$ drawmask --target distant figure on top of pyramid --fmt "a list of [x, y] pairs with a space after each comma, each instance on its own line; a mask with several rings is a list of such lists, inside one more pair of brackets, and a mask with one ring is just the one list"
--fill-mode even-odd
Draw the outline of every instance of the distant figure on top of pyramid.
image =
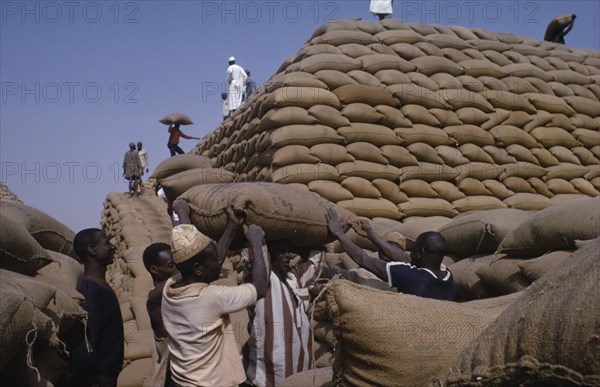
[[545, 33], [544, 40], [556, 43], [565, 44], [564, 36], [566, 36], [571, 30], [573, 28], [576, 16], [575, 14], [564, 14], [556, 17], [549, 23]]
[[228, 58], [229, 65], [227, 71], [227, 80], [229, 83], [229, 89], [228, 93], [229, 103], [229, 108], [232, 116], [234, 112], [241, 105], [244, 88], [247, 78], [247, 74], [241, 66], [237, 65], [235, 57], [232, 56]]
[[393, 0], [370, 0], [370, 9], [369, 7], [370, 12], [377, 16], [378, 16], [379, 20], [388, 19], [392, 17], [393, 12], [392, 8]]

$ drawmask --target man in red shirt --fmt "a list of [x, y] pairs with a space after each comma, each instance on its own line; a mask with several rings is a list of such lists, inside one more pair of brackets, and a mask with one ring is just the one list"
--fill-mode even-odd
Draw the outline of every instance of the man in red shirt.
[[170, 151], [171, 157], [175, 156], [177, 154], [184, 154], [184, 151], [178, 146], [180, 137], [187, 139], [191, 139], [200, 140], [200, 138], [189, 136], [183, 133], [180, 129], [180, 124], [171, 124], [168, 129], [168, 131], [170, 134], [168, 142], [168, 147]]

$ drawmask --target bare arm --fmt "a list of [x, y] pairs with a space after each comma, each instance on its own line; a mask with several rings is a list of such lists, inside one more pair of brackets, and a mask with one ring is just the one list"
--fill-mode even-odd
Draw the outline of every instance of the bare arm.
[[251, 282], [255, 287], [257, 292], [257, 299], [265, 297], [268, 287], [268, 283], [269, 273], [267, 273], [267, 269], [262, 252], [262, 242], [264, 235], [264, 231], [258, 226], [253, 224], [249, 226], [244, 226], [244, 232], [250, 245], [249, 251], [252, 265]]
[[164, 326], [161, 310], [162, 298], [162, 291], [166, 282], [164, 281], [158, 284], [157, 284], [155, 288], [150, 291], [146, 305], [149, 316], [151, 322], [151, 326], [156, 337], [163, 338], [169, 336]]
[[344, 231], [340, 223], [337, 213], [333, 207], [328, 209], [327, 214], [328, 226], [333, 235], [339, 240], [346, 253], [360, 266], [371, 272], [384, 281], [388, 281], [387, 268], [387, 263], [381, 259], [368, 256], [362, 249], [353, 243]]
[[234, 238], [239, 226], [244, 222], [244, 217], [240, 215], [236, 215], [231, 207], [232, 206], [227, 206], [226, 212], [228, 220], [226, 228], [218, 242], [217, 246], [219, 261], [221, 263], [223, 262], [226, 256], [230, 246]]
[[352, 226], [359, 235], [367, 237], [382, 253], [385, 256], [392, 261], [410, 263], [410, 254], [404, 250], [386, 241], [377, 233], [373, 229], [369, 221], [363, 219], [358, 223], [352, 223]]
[[189, 206], [187, 202], [181, 199], [177, 199], [173, 202], [172, 207], [173, 211], [177, 214], [178, 218], [179, 218], [180, 224], [191, 224], [190, 215], [190, 210]]

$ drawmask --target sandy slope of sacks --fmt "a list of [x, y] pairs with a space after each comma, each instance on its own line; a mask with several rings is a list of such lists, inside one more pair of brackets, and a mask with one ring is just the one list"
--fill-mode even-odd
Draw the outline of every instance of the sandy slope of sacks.
[[238, 174], [237, 181], [264, 181], [301, 184], [361, 216], [397, 219], [414, 216], [453, 216], [467, 211], [502, 208], [541, 209], [573, 197], [599, 195], [600, 184], [600, 51], [578, 49], [525, 37], [457, 26], [435, 26], [391, 20], [376, 22], [342, 20], [327, 23], [318, 28], [299, 51], [287, 59], [261, 90], [195, 148], [194, 152], [213, 158], [217, 166]]
[[83, 321], [87, 313], [79, 306], [84, 297], [75, 290], [78, 278], [83, 274], [83, 266], [76, 258], [72, 247], [74, 232], [47, 214], [23, 203], [2, 183], [0, 193], [0, 327], [0, 379], [13, 385], [52, 385], [66, 370], [66, 348], [60, 338], [67, 334], [77, 321]]

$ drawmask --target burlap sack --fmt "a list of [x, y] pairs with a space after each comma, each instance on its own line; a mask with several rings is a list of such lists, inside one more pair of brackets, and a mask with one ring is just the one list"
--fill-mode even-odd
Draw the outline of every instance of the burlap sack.
[[457, 300], [465, 301], [490, 298], [493, 294], [493, 291], [487, 287], [476, 273], [478, 269], [489, 264], [496, 257], [490, 256], [476, 256], [465, 259], [463, 259], [447, 267], [453, 275], [455, 286], [455, 292]]
[[[394, 84], [387, 87], [386, 90], [390, 91], [396, 98], [398, 98], [403, 105], [408, 104], [414, 104], [421, 105], [429, 109], [432, 108], [449, 109], [450, 105], [446, 103], [445, 99], [441, 94], [416, 85], [412, 84]], [[422, 58], [417, 58], [414, 60], [421, 59]], [[432, 59], [428, 57], [427, 60]]]
[[455, 218], [438, 230], [446, 239], [448, 243], [448, 252], [463, 257], [469, 257], [476, 254], [487, 254], [495, 252], [499, 245], [507, 234], [520, 225], [532, 215], [526, 211], [511, 209], [494, 209], [496, 210], [481, 211], [473, 213], [461, 215]]
[[512, 255], [533, 256], [539, 256], [550, 251], [574, 249], [575, 240], [586, 240], [598, 237], [600, 226], [600, 197], [573, 200], [558, 204], [536, 213], [505, 237], [498, 248], [498, 252]]
[[514, 300], [516, 296], [461, 304], [381, 291], [354, 284], [347, 281], [337, 281], [329, 287], [328, 298], [333, 317], [335, 335], [337, 340], [333, 370], [335, 385], [401, 385], [412, 386], [425, 385], [430, 377], [446, 370], [452, 363], [455, 356]]
[[347, 162], [354, 161], [354, 157], [348, 153], [346, 148], [342, 145], [338, 144], [333, 144], [326, 143], [322, 144], [318, 144], [314, 145], [310, 148], [310, 153], [318, 158], [321, 162], [332, 165], [336, 165], [343, 162]]
[[600, 300], [597, 296], [597, 279], [600, 274], [600, 261], [598, 257], [600, 241], [596, 240], [578, 251], [570, 258], [571, 264], [557, 267], [531, 286], [524, 294], [511, 305], [475, 340], [459, 355], [446, 378], [436, 385], [461, 386], [514, 385], [598, 385], [600, 381], [600, 360], [597, 355], [599, 346], [595, 339], [600, 321]]
[[463, 155], [471, 161], [489, 163], [493, 164], [494, 160], [483, 148], [474, 144], [468, 143], [459, 146], [459, 149]]
[[401, 170], [391, 165], [384, 165], [366, 161], [357, 160], [353, 162], [345, 162], [337, 165], [337, 170], [340, 176], [355, 176], [362, 177], [366, 179], [373, 179], [380, 178], [392, 181], [397, 180], [402, 173]]
[[482, 211], [498, 209], [502, 209], [508, 207], [500, 200], [492, 196], [482, 195], [472, 195], [464, 198], [453, 201], [452, 205], [458, 212], [462, 213], [476, 211]]
[[546, 273], [561, 265], [569, 260], [572, 254], [572, 251], [559, 250], [545, 254], [539, 257], [518, 262], [518, 264], [522, 272], [527, 278], [531, 282], [537, 281], [539, 279]]
[[459, 174], [459, 170], [445, 165], [424, 162], [420, 162], [415, 166], [407, 166], [399, 169], [401, 181], [402, 180], [418, 179], [430, 182], [439, 180], [450, 181], [456, 178]]
[[446, 200], [446, 201], [451, 202], [464, 198], [465, 194], [458, 189], [455, 185], [449, 182], [445, 181], [434, 181], [429, 185], [435, 190], [439, 197]]
[[302, 145], [310, 147], [317, 144], [326, 143], [340, 143], [344, 141], [344, 137], [340, 136], [333, 128], [324, 125], [316, 124], [314, 125], [290, 125], [278, 128], [271, 132], [264, 140], [264, 145], [260, 145], [265, 149], [271, 147], [283, 147], [289, 145]]
[[385, 126], [376, 124], [358, 122], [354, 122], [347, 126], [338, 128], [338, 132], [347, 143], [358, 142], [368, 142], [376, 146], [393, 145], [400, 145], [401, 141], [393, 130]]
[[397, 145], [385, 145], [380, 148], [383, 155], [389, 162], [391, 164], [397, 167], [412, 166], [418, 166], [418, 160], [404, 147]]
[[[321, 160], [310, 153], [310, 149], [303, 145], [288, 145], [281, 148], [271, 148], [261, 154], [258, 161], [262, 165], [271, 166], [284, 166], [293, 164], [304, 163], [312, 164], [317, 163]], [[222, 182], [215, 181], [214, 183], [232, 182], [233, 180], [229, 181], [220, 181]]]
[[353, 78], [346, 74], [346, 73], [334, 70], [322, 70], [315, 73], [315, 76], [326, 84], [330, 90], [334, 90], [342, 86], [350, 84], [358, 84]]
[[398, 207], [403, 216], [407, 217], [416, 216], [422, 216], [426, 217], [431, 216], [442, 216], [451, 218], [459, 214], [452, 206], [450, 203], [443, 199], [437, 198], [416, 198], [409, 198], [408, 202], [398, 204]]
[[75, 234], [72, 230], [51, 216], [42, 211], [27, 205], [14, 201], [0, 201], [0, 211], [4, 216], [25, 227], [31, 236], [44, 248], [77, 258], [73, 250], [73, 241]]
[[[525, 210], [529, 211], [534, 210], [542, 210], [553, 205], [552, 201], [545, 196], [538, 194], [534, 193], [522, 192], [518, 192], [514, 195], [502, 201], [510, 208]], [[515, 177], [512, 177], [508, 179], [515, 179]], [[508, 183], [506, 187], [509, 187]]]
[[395, 128], [394, 131], [399, 138], [401, 139], [404, 146], [416, 143], [425, 143], [431, 146], [448, 145], [453, 145], [456, 143], [454, 139], [450, 138], [445, 130], [422, 124], [415, 124], [408, 128]]
[[387, 164], [389, 163], [386, 157], [384, 156], [379, 148], [370, 143], [364, 142], [358, 142], [352, 143], [346, 146], [347, 151], [356, 159], [366, 161], [382, 164]]
[[377, 112], [374, 107], [371, 106], [364, 103], [352, 103], [345, 106], [342, 110], [342, 114], [351, 121], [354, 122], [377, 123], [383, 121], [384, 117], [381, 113]]
[[166, 196], [169, 201], [173, 201], [180, 195], [188, 189], [194, 186], [202, 184], [227, 183], [233, 182], [237, 175], [222, 168], [215, 168], [208, 167], [204, 168], [195, 168], [180, 172], [160, 180], [159, 183], [164, 190]]
[[1, 214], [0, 217], [0, 267], [12, 271], [28, 275], [32, 274], [46, 265], [50, 264], [52, 260], [43, 247], [32, 237], [24, 226]]
[[348, 200], [353, 199], [354, 195], [350, 191], [346, 189], [336, 182], [324, 180], [313, 180], [308, 183], [309, 190], [318, 194], [324, 198], [330, 201], [335, 203], [344, 200]]
[[488, 265], [484, 265], [476, 270], [477, 275], [485, 286], [495, 295], [504, 295], [522, 291], [526, 289], [531, 283], [521, 270], [519, 263], [523, 259], [513, 259], [505, 255], [494, 255], [496, 258], [491, 260]]
[[321, 70], [330, 69], [338, 71], [345, 72], [361, 68], [360, 61], [340, 54], [329, 54], [326, 53], [322, 54], [318, 54], [302, 59], [301, 61], [290, 66], [290, 71], [302, 71], [313, 74]]
[[465, 164], [469, 163], [469, 159], [463, 156], [462, 154], [456, 147], [443, 145], [435, 146], [436, 151], [440, 157], [444, 160], [444, 163], [452, 167], [454, 167]]
[[345, 117], [341, 113], [338, 109], [325, 105], [314, 105], [307, 110], [313, 116], [318, 119], [321, 124], [337, 129], [337, 128], [350, 125], [350, 121]]
[[[313, 193], [306, 193], [284, 185], [268, 183], [233, 183], [196, 186], [185, 192], [180, 198], [188, 202], [191, 210], [191, 220], [199, 230], [217, 241], [226, 226], [225, 208], [230, 205], [237, 211], [244, 211], [247, 217], [247, 222], [256, 224], [264, 228], [266, 240], [289, 240], [290, 244], [297, 246], [325, 244], [333, 239], [328, 232], [326, 217], [326, 209], [335, 205]], [[352, 217], [351, 213], [344, 209], [336, 206], [340, 218], [344, 224]]]
[[270, 180], [275, 183], [288, 184], [293, 183], [306, 184], [314, 180], [321, 180], [340, 181], [340, 175], [336, 167], [324, 163], [312, 164], [300, 163], [302, 164], [297, 164], [289, 165], [273, 170]]
[[158, 121], [166, 125], [176, 124], [185, 125], [189, 125], [193, 124], [192, 120], [186, 115], [182, 113], [172, 113], [168, 115]]
[[177, 155], [164, 160], [158, 164], [150, 177], [159, 180], [183, 171], [196, 168], [204, 168], [213, 167], [214, 161], [204, 156], [192, 154], [184, 154], [182, 155]]
[[461, 144], [469, 143], [481, 146], [494, 145], [494, 139], [489, 133], [482, 129], [474, 125], [457, 125], [455, 126], [450, 126], [444, 127], [444, 130], [456, 143]]
[[346, 189], [352, 193], [354, 197], [365, 198], [370, 198], [377, 199], [382, 197], [381, 193], [377, 190], [369, 180], [359, 177], [352, 176], [344, 179], [341, 183], [342, 187]]
[[399, 103], [398, 99], [393, 97], [389, 91], [379, 87], [355, 84], [357, 85], [349, 84], [351, 85], [345, 85], [333, 90], [333, 92], [343, 104], [350, 104], [360, 102], [367, 103], [372, 106], [385, 105], [394, 107], [398, 105]]
[[338, 205], [350, 211], [359, 216], [362, 216], [370, 218], [377, 217], [383, 217], [391, 219], [399, 219], [401, 215], [396, 205], [388, 200], [382, 198], [374, 199], [355, 197], [354, 199], [337, 202]]
[[397, 184], [385, 179], [374, 179], [372, 182], [375, 187], [381, 194], [384, 198], [396, 204], [408, 201], [408, 196], [400, 190], [398, 184]]
[[270, 110], [260, 121], [259, 130], [264, 131], [277, 127], [295, 124], [314, 124], [318, 122], [316, 118], [310, 115], [306, 109], [293, 106], [283, 107], [284, 108]]
[[400, 183], [399, 187], [401, 191], [410, 197], [434, 198], [438, 198], [440, 197], [437, 192], [433, 189], [429, 183], [423, 180], [417, 179], [410, 179], [412, 180], [407, 180]]

